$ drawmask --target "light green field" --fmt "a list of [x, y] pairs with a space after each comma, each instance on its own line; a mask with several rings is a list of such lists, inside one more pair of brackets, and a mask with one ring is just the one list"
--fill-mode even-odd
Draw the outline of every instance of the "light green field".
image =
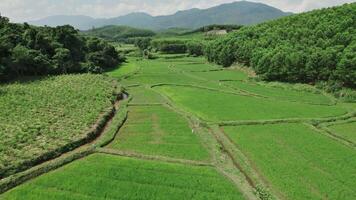
[[146, 88], [142, 86], [137, 86], [139, 87], [130, 87], [127, 91], [130, 95], [132, 98], [133, 99], [129, 102], [132, 104], [152, 104], [163, 103], [164, 101], [163, 97], [154, 91], [148, 88]]
[[118, 200], [151, 199], [164, 200], [169, 199], [174, 200], [189, 199], [204, 200], [208, 199], [225, 200], [238, 200], [243, 198], [240, 192], [236, 189], [234, 185], [218, 173], [214, 168], [208, 167], [200, 167], [166, 163], [153, 161], [147, 161], [100, 154], [95, 154], [83, 159], [72, 163], [60, 169], [42, 176], [23, 185], [0, 196], [1, 200], [25, 200], [45, 200], [84, 200], [105, 199]]
[[176, 104], [189, 112], [197, 115], [205, 120], [216, 121], [250, 120], [284, 119], [287, 118], [313, 118], [337, 116], [345, 114], [347, 112], [343, 108], [336, 106], [331, 106], [313, 105], [294, 102], [279, 101], [240, 95], [226, 93], [190, 87], [176, 86], [159, 86], [154, 88], [161, 93], [167, 96]]
[[182, 117], [166, 107], [160, 106], [129, 106], [129, 116], [127, 121], [123, 127], [120, 130], [117, 137], [112, 144], [109, 145], [109, 148], [117, 149], [130, 152], [141, 153], [147, 155], [155, 155], [186, 159], [195, 160], [205, 160], [209, 159], [209, 155], [200, 142], [197, 136], [193, 133], [187, 121]]
[[339, 136], [356, 144], [356, 119], [354, 119], [355, 121], [344, 123], [336, 124], [328, 127], [333, 133]]
[[332, 103], [330, 98], [322, 94], [318, 93], [306, 92], [307, 91], [294, 90], [291, 88], [283, 87], [285, 88], [279, 87], [266, 86], [261, 84], [257, 84], [252, 82], [232, 81], [228, 81], [223, 83], [231, 86], [237, 89], [245, 91], [265, 97], [273, 98], [278, 100], [282, 100], [302, 102], [309, 103], [318, 104], [322, 104], [327, 105]]
[[257, 125], [228, 127], [224, 127], [225, 132], [234, 142], [239, 149], [245, 154], [260, 173], [265, 178], [271, 183], [273, 189], [279, 191], [282, 195], [284, 199], [293, 199], [297, 200], [312, 199], [333, 199], [337, 200], [352, 199], [356, 199], [355, 181], [356, 177], [356, 152], [352, 149], [317, 132], [305, 125], [299, 124], [279, 124], [277, 125]]
[[112, 77], [117, 78], [119, 79], [131, 74], [139, 70], [139, 68], [138, 64], [134, 62], [133, 58], [129, 59], [128, 63], [125, 63], [120, 66], [119, 67], [118, 69], [108, 72], [107, 74]]
[[190, 72], [199, 72], [213, 70], [219, 70], [221, 69], [217, 66], [212, 64], [201, 63], [197, 63], [191, 62], [193, 63], [185, 62], [183, 63], [178, 63], [173, 65], [175, 68], [176, 69], [183, 71]]
[[12, 171], [19, 167], [31, 167], [22, 165], [23, 162], [31, 161], [48, 152], [57, 150], [72, 142], [86, 138], [89, 130], [96, 122], [102, 113], [112, 107], [114, 84], [112, 79], [99, 75], [69, 75], [52, 77], [24, 83], [15, 83], [1, 86], [0, 105], [0, 178], [7, 173], [13, 173]]
[[245, 73], [241, 71], [235, 70], [222, 70], [220, 71], [199, 72], [195, 72], [191, 74], [197, 76], [198, 76], [203, 78], [207, 80], [212, 80], [216, 81], [223, 80], [246, 80], [248, 77], [249, 76]]

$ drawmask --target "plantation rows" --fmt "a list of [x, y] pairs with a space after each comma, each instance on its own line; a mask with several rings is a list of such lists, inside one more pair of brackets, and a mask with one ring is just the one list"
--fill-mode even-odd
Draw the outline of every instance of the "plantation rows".
[[112, 79], [103, 77], [98, 75], [67, 75], [57, 77], [47, 78], [36, 80], [29, 80], [22, 83], [14, 83], [1, 86], [0, 93], [0, 138], [0, 178], [5, 177], [16, 172], [30, 167], [43, 160], [51, 158], [76, 147], [83, 143], [93, 135], [92, 127], [96, 124], [100, 114], [108, 113], [112, 107], [112, 102], [115, 98], [114, 94], [116, 89], [116, 85]]
[[128, 116], [124, 124], [109, 144], [96, 150], [97, 153], [35, 179], [0, 196], [5, 199], [65, 199], [300, 199], [355, 199], [356, 195], [354, 180], [356, 179], [355, 146], [355, 104], [340, 103], [332, 97], [310, 86], [275, 83], [256, 82], [243, 71], [235, 69], [227, 69], [221, 70], [218, 66], [209, 64], [201, 57], [171, 56], [164, 55], [154, 60], [143, 60], [132, 58], [121, 69], [107, 73], [121, 82], [131, 96], [127, 106]]

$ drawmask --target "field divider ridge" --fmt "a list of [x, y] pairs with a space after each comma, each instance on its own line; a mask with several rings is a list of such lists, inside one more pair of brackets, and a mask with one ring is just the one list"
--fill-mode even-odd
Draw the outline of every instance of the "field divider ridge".
[[200, 161], [188, 160], [184, 159], [172, 158], [164, 156], [145, 155], [143, 154], [132, 152], [123, 151], [104, 147], [105, 148], [99, 148], [95, 149], [95, 152], [98, 153], [113, 155], [125, 157], [135, 158], [145, 160], [151, 160], [164, 162], [173, 163], [184, 164], [198, 166], [207, 166], [214, 167], [214, 165], [212, 163]]

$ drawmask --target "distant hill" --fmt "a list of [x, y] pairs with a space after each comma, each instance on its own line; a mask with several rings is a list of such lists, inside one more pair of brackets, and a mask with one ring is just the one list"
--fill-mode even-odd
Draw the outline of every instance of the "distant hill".
[[155, 35], [154, 31], [143, 29], [139, 29], [126, 26], [122, 26], [110, 25], [109, 26], [105, 26], [100, 28], [95, 28], [87, 31], [83, 31], [84, 34], [102, 38], [110, 40], [115, 41], [125, 42], [127, 39], [141, 37], [150, 37]]
[[160, 16], [152, 16], [148, 14], [139, 12], [113, 18], [103, 19], [94, 19], [90, 17], [82, 16], [54, 16], [35, 21], [29, 22], [29, 24], [54, 26], [68, 24], [82, 30], [87, 30], [93, 27], [100, 27], [110, 25], [124, 25], [139, 28], [158, 30], [176, 27], [194, 29], [204, 26], [214, 24], [229, 24], [248, 25], [255, 24], [289, 15], [292, 13], [287, 13], [273, 7], [260, 3], [256, 3], [245, 1], [239, 1], [237, 2], [229, 3], [206, 9], [198, 9], [196, 8], [178, 12], [172, 15]]

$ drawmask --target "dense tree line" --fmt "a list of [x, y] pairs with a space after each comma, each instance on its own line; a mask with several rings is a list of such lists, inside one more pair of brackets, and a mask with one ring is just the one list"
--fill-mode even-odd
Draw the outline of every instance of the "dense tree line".
[[8, 19], [0, 16], [0, 80], [4, 80], [26, 75], [35, 75], [58, 74], [68, 73], [91, 72], [100, 72], [107, 68], [113, 67], [120, 63], [123, 59], [119, 56], [114, 47], [110, 45], [106, 42], [100, 39], [80, 36], [77, 30], [70, 26], [60, 26], [55, 28], [45, 27], [36, 27], [26, 24], [18, 24], [10, 23]]
[[226, 37], [218, 39], [209, 43], [204, 51], [209, 60], [225, 66], [229, 66], [236, 62], [240, 62], [253, 68], [260, 77], [266, 80], [293, 82], [313, 83], [320, 82], [327, 82], [347, 87], [355, 88], [356, 84], [356, 3], [336, 7], [318, 10], [291, 16], [254, 26], [242, 28]]
[[225, 31], [230, 32], [232, 31], [241, 29], [244, 26], [240, 25], [232, 25], [224, 24], [211, 24], [213, 25], [209, 25], [201, 27], [192, 31], [189, 31], [184, 34], [188, 34], [200, 32], [206, 32], [214, 30], [227, 30]]
[[120, 26], [110, 25], [111, 26], [106, 26], [99, 28], [94, 28], [88, 31], [83, 31], [84, 34], [97, 37], [111, 41], [125, 43], [133, 43], [135, 40], [135, 38], [139, 38], [152, 37], [156, 35], [156, 33], [150, 30], [133, 28], [133, 27], [124, 26]]
[[204, 53], [204, 42], [202, 42], [195, 40], [184, 40], [160, 39], [156, 39], [152, 40], [151, 38], [137, 38], [134, 43], [142, 52], [146, 52], [146, 54], [150, 51], [159, 51], [163, 53], [175, 54], [175, 53], [179, 54], [180, 53], [187, 53], [188, 55], [195, 56], [202, 56]]

